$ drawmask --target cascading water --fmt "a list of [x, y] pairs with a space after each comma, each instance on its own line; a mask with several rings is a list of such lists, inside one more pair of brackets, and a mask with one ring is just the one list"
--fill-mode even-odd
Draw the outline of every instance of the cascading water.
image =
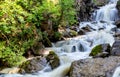
[[[102, 7], [99, 8], [101, 9], [95, 10], [97, 11], [93, 14], [95, 15], [94, 18], [95, 16], [94, 20], [97, 21], [108, 21], [106, 22], [110, 21], [114, 21], [118, 20], [118, 12], [116, 8], [116, 4], [118, 0], [110, 0], [108, 4]], [[98, 14], [95, 14], [96, 13]]]
[[[114, 39], [111, 33], [114, 33], [110, 30], [116, 26], [112, 24], [114, 23], [114, 21], [118, 20], [118, 12], [116, 8], [115, 8], [117, 1], [118, 0], [110, 0], [108, 4], [95, 11], [93, 14], [93, 21], [89, 22], [81, 22], [80, 25], [79, 29], [83, 28], [84, 27], [89, 26], [91, 30], [91, 32], [87, 33], [85, 34], [87, 35], [79, 36], [74, 38], [70, 38], [67, 40], [58, 42], [53, 45], [55, 46], [51, 48], [47, 48], [45, 49], [54, 50], [56, 54], [58, 54], [59, 57], [61, 61], [61, 65], [56, 69], [52, 71], [48, 72], [45, 72], [45, 69], [35, 74], [27, 74], [23, 75], [17, 74], [12, 74], [0, 75], [3, 77], [64, 77], [64, 76], [68, 71], [70, 67], [72, 61], [87, 58], [89, 57], [89, 54], [92, 48], [96, 45], [106, 43], [110, 43], [110, 45], [112, 45], [114, 41]], [[100, 21], [105, 21], [103, 22]], [[103, 30], [100, 30], [101, 29]]]

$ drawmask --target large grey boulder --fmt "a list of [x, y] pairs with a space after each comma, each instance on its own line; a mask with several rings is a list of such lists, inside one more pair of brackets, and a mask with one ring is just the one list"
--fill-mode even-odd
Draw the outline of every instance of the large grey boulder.
[[86, 59], [75, 61], [72, 63], [70, 71], [70, 77], [107, 77], [109, 73], [109, 77], [113, 77], [111, 76], [110, 76], [109, 72], [114, 69], [114, 68], [120, 64], [120, 57], [114, 56], [109, 56], [111, 57], [103, 58], [94, 58]]

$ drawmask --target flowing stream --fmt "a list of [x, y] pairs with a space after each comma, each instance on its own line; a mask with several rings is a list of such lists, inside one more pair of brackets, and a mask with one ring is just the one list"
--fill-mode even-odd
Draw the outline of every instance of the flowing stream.
[[104, 6], [101, 7], [93, 13], [93, 20], [90, 22], [81, 22], [79, 27], [78, 31], [82, 28], [88, 26], [91, 30], [91, 32], [87, 32], [85, 35], [79, 36], [72, 38], [68, 38], [67, 40], [56, 42], [58, 43], [53, 44], [53, 47], [51, 48], [45, 48], [49, 50], [54, 50], [55, 52], [59, 57], [61, 61], [61, 65], [56, 69], [49, 72], [44, 72], [50, 68], [48, 66], [43, 70], [33, 74], [27, 74], [23, 75], [19, 74], [9, 74], [1, 75], [0, 77], [64, 77], [69, 70], [70, 68], [71, 62], [75, 61], [76, 60], [88, 58], [92, 58], [89, 55], [90, 52], [93, 47], [99, 44], [109, 43], [112, 47], [112, 45], [114, 42], [115, 41], [113, 36], [114, 32], [114, 31], [110, 30], [116, 27], [114, 24], [115, 21], [119, 19], [118, 16], [118, 12], [116, 8], [115, 9], [117, 1], [118, 0], [109, 0], [109, 3]]

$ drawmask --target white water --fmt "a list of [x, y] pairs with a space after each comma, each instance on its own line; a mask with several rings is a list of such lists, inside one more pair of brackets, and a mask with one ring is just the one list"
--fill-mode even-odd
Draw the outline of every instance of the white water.
[[116, 68], [114, 73], [113, 76], [114, 77], [120, 77], [120, 66]]
[[[83, 28], [84, 27], [89, 26], [91, 28], [91, 32], [86, 33], [86, 35], [80, 36], [73, 38], [69, 38], [69, 39], [64, 41], [60, 41], [54, 44], [54, 47], [50, 48], [45, 48], [48, 50], [54, 50], [56, 54], [58, 54], [59, 57], [61, 61], [61, 65], [56, 69], [52, 71], [48, 72], [43, 71], [45, 70], [45, 69], [34, 74], [28, 74], [24, 75], [16, 74], [7, 74], [2, 77], [64, 77], [68, 71], [70, 67], [71, 63], [72, 62], [76, 60], [88, 58], [90, 58], [89, 54], [91, 50], [94, 46], [99, 44], [108, 43], [112, 46], [112, 45], [114, 41], [113, 35], [111, 34], [115, 33], [110, 30], [116, 26], [112, 24], [114, 23], [114, 21], [118, 20], [118, 16], [117, 12], [118, 13], [115, 7], [116, 5], [117, 0], [110, 0], [110, 2], [106, 5], [97, 10], [95, 14], [94, 12], [95, 19], [94, 17], [94, 21], [88, 22], [81, 22], [80, 25], [79, 29]], [[104, 22], [99, 22], [101, 21], [106, 21]], [[115, 76], [112, 77], [116, 77], [116, 73]], [[101, 30], [98, 29], [103, 29]], [[47, 70], [47, 67], [46, 68]]]
[[[116, 5], [116, 4], [118, 0], [110, 0], [110, 2], [106, 5], [102, 7], [99, 7], [101, 8], [95, 11], [97, 12], [93, 13], [96, 15], [95, 18], [96, 21], [108, 21], [106, 22], [110, 21], [114, 21], [118, 20], [118, 12], [116, 8], [115, 9]], [[96, 13], [98, 14], [95, 14]]]

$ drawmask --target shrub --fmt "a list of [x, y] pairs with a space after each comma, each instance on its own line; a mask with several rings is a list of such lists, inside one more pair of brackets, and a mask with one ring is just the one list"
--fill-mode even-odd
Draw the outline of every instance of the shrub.
[[12, 1], [6, 0], [2, 2], [0, 6], [0, 40], [1, 38], [0, 45], [1, 43], [0, 48], [1, 46], [0, 51], [0, 61], [2, 64], [0, 65], [4, 66], [3, 65], [7, 66], [11, 66], [19, 64], [19, 63], [23, 58], [22, 54], [29, 48], [34, 45], [34, 43], [38, 41], [38, 40], [43, 37], [40, 37], [40, 31], [38, 34], [37, 29], [33, 23], [29, 22], [28, 21], [28, 17], [32, 15], [31, 14], [24, 10], [21, 6], [16, 4], [16, 1]]
[[[74, 0], [57, 0], [56, 2], [52, 2], [56, 0], [49, 0], [3, 0], [1, 1], [0, 2], [0, 62], [1, 62], [0, 66], [6, 65], [7, 66], [11, 66], [19, 64], [24, 57], [22, 56], [25, 51], [33, 46], [36, 42], [40, 41], [44, 38], [48, 41], [48, 45], [51, 45], [50, 39], [49, 37], [53, 36], [55, 40], [61, 38], [61, 34], [58, 32], [58, 28], [61, 24], [63, 26], [70, 25], [74, 24], [76, 22], [75, 17]], [[47, 35], [43, 36], [46, 31]], [[52, 33], [54, 34], [51, 34]]]

